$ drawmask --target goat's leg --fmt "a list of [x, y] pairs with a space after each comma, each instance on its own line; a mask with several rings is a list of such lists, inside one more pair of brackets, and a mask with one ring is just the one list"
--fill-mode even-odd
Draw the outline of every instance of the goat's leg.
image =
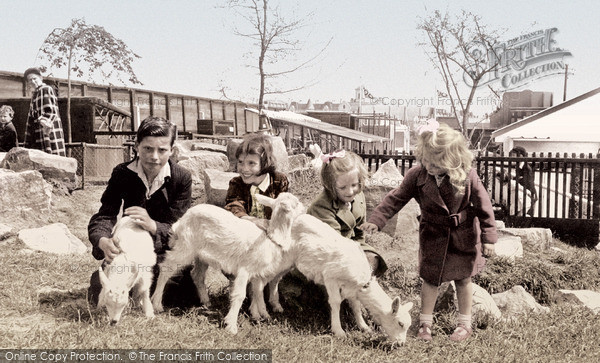
[[265, 284], [263, 279], [259, 278], [255, 278], [250, 281], [251, 285], [252, 295], [250, 310], [251, 315], [254, 320], [259, 321], [264, 319], [266, 320], [270, 320], [270, 316], [267, 310], [266, 305], [264, 299], [264, 290]]
[[154, 318], [155, 316], [153, 307], [150, 298], [150, 289], [152, 278], [152, 271], [144, 271], [141, 280], [139, 283], [139, 292], [140, 304], [144, 313], [147, 318]]
[[361, 307], [361, 303], [355, 298], [348, 298], [349, 303], [351, 308], [353, 312], [354, 317], [357, 324], [360, 329], [366, 332], [372, 332], [372, 330], [365, 321], [362, 314]]
[[249, 275], [246, 270], [240, 269], [236, 274], [235, 280], [233, 282], [230, 293], [230, 307], [229, 311], [224, 320], [225, 325], [225, 329], [232, 334], [236, 334], [238, 329], [237, 324], [237, 320], [241, 306], [246, 295], [246, 289], [248, 281]]
[[210, 308], [210, 301], [207, 287], [205, 282], [206, 276], [206, 272], [209, 266], [197, 257], [196, 257], [193, 268], [191, 271], [191, 275], [195, 283], [197, 290], [198, 295], [202, 304], [207, 308]]
[[345, 337], [345, 333], [341, 326], [340, 315], [340, 309], [342, 298], [340, 292], [340, 288], [338, 284], [334, 282], [325, 281], [325, 285], [328, 295], [328, 301], [330, 306], [331, 312], [331, 327], [332, 331], [336, 336], [341, 337]]
[[277, 275], [268, 283], [269, 291], [269, 302], [274, 312], [281, 313], [283, 312], [283, 308], [280, 303], [278, 285], [282, 278], [288, 271], [284, 271]]
[[168, 281], [173, 275], [181, 270], [183, 266], [186, 266], [190, 264], [190, 258], [183, 253], [186, 251], [176, 250], [174, 249], [166, 252], [165, 260], [160, 264], [159, 274], [154, 292], [151, 298], [152, 303], [155, 312], [161, 312], [164, 310], [162, 300], [165, 286]]

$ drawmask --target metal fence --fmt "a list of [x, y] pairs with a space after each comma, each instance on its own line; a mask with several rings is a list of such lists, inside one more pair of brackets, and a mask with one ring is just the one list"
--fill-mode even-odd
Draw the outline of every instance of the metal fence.
[[116, 145], [106, 145], [83, 143], [71, 143], [66, 145], [68, 156], [76, 159], [78, 164], [77, 173], [79, 180], [79, 188], [84, 189], [86, 184], [103, 184], [107, 182], [115, 166], [131, 159], [131, 145], [118, 146]]
[[[559, 236], [577, 245], [589, 247], [594, 246], [598, 243], [600, 220], [600, 155], [558, 155], [532, 154], [526, 157], [514, 156], [508, 157], [490, 153], [480, 153], [476, 155], [474, 165], [496, 208], [496, 216], [510, 227], [539, 227], [550, 228]], [[411, 167], [417, 163], [415, 156], [411, 153], [376, 154], [360, 154], [371, 171], [375, 171], [385, 162], [392, 159], [403, 175]]]

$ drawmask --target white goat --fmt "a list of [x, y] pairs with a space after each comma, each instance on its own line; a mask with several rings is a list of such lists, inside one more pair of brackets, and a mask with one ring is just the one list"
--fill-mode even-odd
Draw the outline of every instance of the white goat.
[[106, 307], [112, 325], [119, 323], [121, 315], [129, 300], [129, 292], [134, 288], [134, 298], [139, 298], [139, 302], [146, 317], [153, 318], [154, 313], [149, 294], [153, 273], [153, 267], [156, 263], [156, 255], [154, 251], [154, 244], [150, 233], [138, 226], [129, 216], [125, 216], [118, 221], [113, 230], [113, 237], [117, 240], [122, 252], [113, 259], [104, 269], [99, 268], [99, 275], [102, 288], [99, 297], [98, 307]]
[[[290, 234], [293, 218], [305, 212], [305, 208], [297, 198], [289, 193], [282, 193], [271, 204], [273, 213], [266, 233], [250, 221], [238, 218], [228, 211], [216, 206], [203, 204], [191, 208], [172, 226], [171, 250], [167, 251], [165, 259], [160, 265], [160, 272], [152, 299], [154, 309], [158, 312], [162, 311], [162, 297], [167, 280], [179, 269], [186, 265], [195, 264], [192, 273], [201, 302], [209, 306], [209, 300], [205, 280], [205, 274], [209, 265], [235, 276], [230, 293], [230, 309], [224, 320], [226, 330], [233, 334], [237, 334], [237, 318], [243, 301], [246, 295], [246, 287], [249, 280], [252, 284], [253, 291], [262, 293], [264, 286], [282, 271], [286, 271], [292, 267], [294, 259], [288, 252], [291, 246]], [[252, 317], [257, 320], [270, 318], [262, 297], [258, 299], [252, 299], [250, 309]], [[281, 310], [280, 304], [275, 310]]]
[[[331, 313], [331, 329], [336, 336], [345, 336], [340, 320], [340, 304], [344, 299], [348, 299], [358, 326], [363, 330], [371, 331], [361, 315], [361, 303], [368, 310], [376, 323], [381, 326], [390, 341], [401, 343], [405, 343], [407, 330], [411, 323], [410, 309], [414, 306], [412, 302], [401, 305], [399, 297], [392, 299], [385, 293], [377, 281], [371, 274], [371, 268], [365, 255], [358, 243], [342, 236], [328, 225], [311, 215], [303, 214], [294, 220], [291, 233], [294, 251], [292, 255], [296, 256], [295, 267], [309, 279], [326, 287]], [[270, 284], [269, 302], [274, 306], [279, 305], [276, 285], [284, 274], [280, 274]], [[261, 204], [268, 206], [276, 204], [273, 199], [257, 195]], [[262, 294], [254, 290], [253, 300], [263, 299]]]

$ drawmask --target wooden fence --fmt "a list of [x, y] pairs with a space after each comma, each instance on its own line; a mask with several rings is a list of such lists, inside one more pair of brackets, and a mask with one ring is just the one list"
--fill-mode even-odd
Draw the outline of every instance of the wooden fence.
[[[559, 238], [579, 246], [592, 247], [598, 244], [600, 220], [600, 155], [553, 155], [535, 154], [525, 157], [508, 157], [490, 153], [478, 153], [475, 158], [474, 166], [489, 193], [496, 210], [496, 217], [505, 222], [508, 227], [539, 227], [550, 228]], [[415, 156], [411, 153], [375, 154], [365, 154], [360, 154], [371, 171], [377, 170], [382, 163], [392, 159], [403, 175], [411, 167], [417, 163]]]

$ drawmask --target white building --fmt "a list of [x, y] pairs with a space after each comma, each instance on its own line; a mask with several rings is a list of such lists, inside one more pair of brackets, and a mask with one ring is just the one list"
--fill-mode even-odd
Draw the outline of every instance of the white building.
[[495, 141], [503, 144], [503, 149], [505, 154], [516, 146], [521, 146], [529, 153], [559, 153], [578, 154], [583, 153], [596, 155], [600, 150], [600, 87], [589, 92], [551, 107], [492, 132], [492, 137]]

